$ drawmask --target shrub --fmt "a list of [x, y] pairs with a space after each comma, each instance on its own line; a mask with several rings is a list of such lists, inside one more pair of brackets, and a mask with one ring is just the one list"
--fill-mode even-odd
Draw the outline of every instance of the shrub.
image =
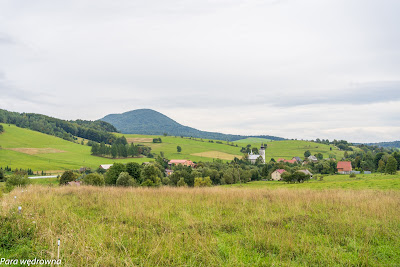
[[[150, 180], [151, 181], [153, 186], [157, 186], [161, 185], [161, 181], [160, 177], [162, 177], [162, 174], [159, 168], [157, 168], [154, 164], [150, 164], [145, 166], [141, 173], [141, 177], [142, 181]], [[146, 186], [149, 186], [148, 183], [147, 181]]]
[[72, 172], [74, 171], [68, 170], [64, 172], [61, 176], [59, 184], [61, 185], [65, 185], [69, 183], [68, 182], [74, 181], [77, 177], [77, 174], [76, 174]]
[[83, 184], [88, 185], [99, 186], [103, 186], [105, 183], [104, 177], [102, 174], [96, 173], [92, 173], [85, 176], [84, 176], [82, 180]]
[[108, 185], [115, 185], [118, 178], [120, 174], [121, 173], [126, 171], [126, 168], [124, 164], [120, 163], [114, 163], [107, 171], [105, 175], [105, 183]]
[[185, 182], [184, 178], [182, 178], [177, 182], [177, 186], [179, 187], [183, 186], [187, 186], [186, 182]]
[[116, 185], [119, 186], [123, 186], [127, 187], [130, 186], [134, 186], [135, 184], [135, 180], [130, 176], [128, 172], [121, 172], [116, 182]]
[[356, 174], [355, 173], [351, 173], [349, 177], [351, 178], [355, 178], [356, 176]]
[[211, 177], [207, 177], [201, 178], [203, 177], [198, 177], [196, 178], [195, 178], [194, 182], [194, 186], [197, 187], [207, 187], [212, 186], [212, 182], [210, 178]]
[[130, 162], [126, 164], [126, 170], [132, 177], [133, 178], [137, 180], [140, 180], [141, 168], [141, 167], [138, 163], [134, 162]]
[[27, 175], [15, 174], [13, 174], [7, 178], [6, 185], [6, 186], [10, 191], [13, 187], [17, 186], [21, 186], [24, 187], [29, 184], [31, 183], [31, 182]]
[[169, 185], [171, 182], [169, 178], [168, 177], [164, 177], [162, 180], [163, 185]]
[[1, 168], [0, 171], [0, 182], [6, 181], [5, 180], [5, 175], [3, 170]]

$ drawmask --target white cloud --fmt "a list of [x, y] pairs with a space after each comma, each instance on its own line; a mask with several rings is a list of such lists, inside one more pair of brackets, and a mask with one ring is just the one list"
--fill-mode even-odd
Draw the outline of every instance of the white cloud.
[[[0, 3], [0, 71], [3, 75], [0, 81], [0, 108], [23, 112], [36, 112], [68, 119], [98, 119], [109, 113], [117, 113], [139, 108], [152, 108], [163, 112], [179, 122], [199, 129], [246, 134], [269, 134], [292, 138], [343, 138], [353, 141], [381, 141], [398, 139], [395, 114], [399, 112], [398, 103], [400, 99], [400, 42], [398, 10], [400, 2], [394, 0], [372, 1], [317, 1], [313, 0], [297, 1], [260, 1], [224, 0], [208, 2], [175, 0], [171, 1], [72, 1], [64, 2], [44, 0], [40, 1], [9, 1]], [[380, 134], [383, 128], [387, 134]], [[375, 105], [372, 111], [369, 105]]]

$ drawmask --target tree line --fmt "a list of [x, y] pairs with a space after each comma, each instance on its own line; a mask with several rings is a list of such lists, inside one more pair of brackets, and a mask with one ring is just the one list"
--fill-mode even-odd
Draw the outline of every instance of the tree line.
[[2, 123], [13, 124], [19, 127], [29, 129], [50, 135], [56, 136], [69, 141], [73, 141], [77, 138], [75, 136], [94, 141], [99, 143], [103, 142], [106, 144], [111, 144], [116, 140], [116, 136], [110, 132], [117, 132], [117, 129], [109, 123], [101, 121], [86, 121], [82, 120], [72, 121], [67, 121], [39, 114], [10, 112], [5, 110], [0, 109], [0, 122]]
[[116, 158], [137, 157], [141, 155], [148, 157], [152, 157], [151, 148], [147, 146], [141, 145], [134, 145], [133, 143], [129, 144], [124, 136], [116, 138], [112, 145], [108, 145], [103, 142], [99, 143], [91, 142], [87, 144], [91, 146], [91, 154], [96, 156], [100, 156]]

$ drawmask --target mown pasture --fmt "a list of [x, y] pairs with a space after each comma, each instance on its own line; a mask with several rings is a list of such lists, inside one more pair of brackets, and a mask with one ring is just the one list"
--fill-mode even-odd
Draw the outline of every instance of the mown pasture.
[[17, 127], [13, 125], [2, 124], [5, 131], [0, 136], [0, 167], [5, 167], [31, 169], [35, 172], [41, 172], [41, 170], [55, 170], [76, 169], [85, 166], [96, 169], [101, 164], [110, 164], [114, 162], [129, 162], [134, 161], [138, 162], [151, 161], [147, 158], [123, 159], [117, 159], [117, 160], [92, 156], [90, 152], [91, 147], [67, 141], [57, 137], [48, 135], [27, 129]]

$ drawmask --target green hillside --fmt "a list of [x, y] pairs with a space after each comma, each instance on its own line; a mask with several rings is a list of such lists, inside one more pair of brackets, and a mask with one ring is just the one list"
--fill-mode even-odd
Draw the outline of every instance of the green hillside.
[[109, 164], [116, 161], [121, 162], [129, 162], [133, 161], [140, 162], [149, 161], [149, 158], [115, 160], [97, 157], [90, 155], [90, 147], [70, 142], [54, 136], [44, 134], [34, 131], [6, 124], [2, 124], [4, 128], [4, 132], [0, 136], [0, 167], [22, 168], [24, 169], [31, 168], [34, 172], [44, 170], [53, 170], [76, 169], [85, 166], [93, 168], [97, 168], [101, 164]]
[[[7, 124], [3, 124], [5, 132], [0, 135], [0, 167], [8, 166], [12, 168], [31, 168], [33, 171], [75, 169], [85, 166], [93, 168], [97, 168], [100, 164], [104, 164], [116, 162], [129, 162], [133, 161], [140, 162], [151, 161], [151, 159], [145, 158], [134, 159], [130, 158], [117, 160], [102, 158], [90, 155], [90, 147], [77, 144], [52, 136]], [[241, 147], [250, 144], [254, 147], [259, 147], [262, 142], [257, 138], [249, 138], [244, 142], [232, 143], [222, 142], [214, 140], [210, 143], [208, 139], [193, 139], [170, 136], [136, 135], [126, 134], [125, 136], [129, 142], [146, 145], [152, 147], [152, 153], [158, 154], [164, 151], [164, 156], [169, 159], [189, 159], [196, 162], [201, 161], [212, 161], [218, 158], [226, 161], [230, 161], [235, 157], [241, 158], [243, 155], [240, 151]], [[276, 159], [281, 158], [290, 159], [295, 156], [304, 157], [304, 151], [310, 150], [312, 154], [322, 153], [326, 159], [331, 155], [335, 155], [338, 160], [343, 156], [343, 152], [332, 146], [305, 141], [291, 140], [284, 141], [275, 141], [267, 143], [266, 157], [267, 161], [272, 158]], [[161, 138], [163, 143], [152, 143], [153, 138]], [[183, 149], [179, 154], [177, 151], [177, 145]], [[123, 135], [117, 133], [118, 137]]]
[[[260, 148], [262, 142], [266, 143], [264, 138], [261, 143], [259, 138], [247, 138], [245, 142], [229, 142], [235, 146], [228, 145], [226, 141], [219, 145], [214, 139], [213, 143], [208, 142], [208, 139], [193, 139], [170, 136], [140, 135], [132, 135], [128, 134], [124, 136], [130, 141], [146, 145], [152, 147], [153, 152], [158, 153], [162, 151], [167, 158], [172, 159], [190, 159], [194, 161], [212, 161], [213, 157], [209, 156], [214, 154], [214, 158], [222, 157], [223, 156], [206, 152], [217, 151], [241, 158], [243, 155], [240, 151], [241, 147], [250, 144], [254, 147]], [[344, 152], [333, 146], [306, 141], [292, 140], [286, 140], [284, 141], [273, 141], [267, 143], [266, 158], [268, 161], [272, 158], [276, 159], [281, 158], [290, 159], [295, 156], [302, 158], [304, 158], [304, 152], [309, 149], [312, 154], [322, 153], [324, 158], [328, 158], [332, 155], [335, 155], [337, 159], [342, 159]], [[158, 144], [151, 143], [153, 138], [162, 138], [162, 144], [156, 143]], [[176, 149], [178, 145], [182, 147], [181, 153], [178, 153]]]
[[[148, 109], [138, 109], [119, 114], [110, 114], [99, 120], [109, 123], [116, 127], [119, 131], [125, 134], [161, 135], [165, 133], [171, 136], [180, 136], [212, 139], [233, 141], [245, 138], [244, 136], [203, 131], [190, 127], [179, 124], [179, 123], [163, 114], [154, 110]], [[259, 136], [262, 137], [269, 138], [275, 140], [283, 140], [283, 138], [271, 136]]]

